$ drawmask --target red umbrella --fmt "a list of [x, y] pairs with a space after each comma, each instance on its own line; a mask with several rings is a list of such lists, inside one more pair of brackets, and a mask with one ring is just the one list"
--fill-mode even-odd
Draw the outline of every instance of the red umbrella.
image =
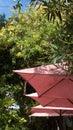
[[[35, 117], [37, 116], [37, 117], [43, 117], [43, 116], [52, 116], [52, 117], [55, 117], [55, 116], [59, 118], [56, 118], [58, 122], [56, 122], [55, 120], [52, 119], [52, 121], [53, 123], [58, 123], [58, 125], [60, 130], [63, 130], [63, 120], [62, 120], [63, 119], [62, 116], [73, 116], [73, 108], [66, 108], [64, 107], [62, 108], [62, 107], [42, 107], [41, 105], [39, 105], [35, 107], [32, 107], [31, 112], [32, 114], [30, 116], [35, 116]], [[54, 120], [55, 122], [53, 122]], [[51, 124], [54, 125], [54, 124]], [[54, 126], [53, 126], [54, 127]], [[57, 129], [57, 128], [56, 128]]]
[[48, 106], [44, 107], [40, 105], [34, 107], [32, 107], [31, 112], [32, 113], [40, 113], [42, 115], [41, 113], [44, 113], [44, 115], [47, 114], [49, 116], [73, 116], [73, 108], [57, 107], [50, 107]]
[[[43, 116], [52, 116], [55, 117], [55, 116], [59, 116], [59, 118], [57, 120], [58, 121], [58, 125], [60, 130], [63, 130], [63, 122], [62, 122], [63, 120], [62, 120], [62, 116], [73, 116], [73, 108], [65, 108], [65, 107], [48, 107], [48, 106], [47, 107], [42, 107], [41, 105], [39, 105], [35, 107], [32, 107], [31, 112], [32, 114], [30, 116], [37, 116], [38, 117], [40, 116], [40, 117], [43, 117]], [[53, 122], [56, 123], [56, 122]], [[55, 121], [55, 120], [54, 121]], [[53, 127], [54, 127], [54, 126]]]
[[14, 72], [18, 74], [32, 86], [37, 92], [39, 96], [40, 96], [46, 93], [46, 96], [47, 98], [51, 96], [51, 97], [58, 98], [69, 98], [73, 99], [73, 75], [71, 74], [72, 75], [67, 75], [67, 71], [65, 69], [64, 71], [64, 66], [60, 64], [60, 65], [58, 64], [56, 65], [51, 65], [43, 66], [32, 68], [25, 69], [19, 70], [15, 70]]
[[65, 99], [67, 98], [62, 99], [64, 98], [55, 98], [50, 96], [48, 99], [46, 96], [46, 94], [39, 97], [37, 93], [33, 93], [31, 94], [27, 94], [25, 95], [31, 98], [36, 101], [43, 106], [47, 106], [58, 107], [67, 107], [65, 108], [69, 107], [67, 108], [73, 108], [73, 99], [67, 99], [69, 98]]

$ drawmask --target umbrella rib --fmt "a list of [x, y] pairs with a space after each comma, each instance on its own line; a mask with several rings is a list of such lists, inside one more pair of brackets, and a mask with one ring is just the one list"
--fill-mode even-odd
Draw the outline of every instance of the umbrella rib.
[[46, 106], [55, 101], [56, 99], [57, 98], [54, 99], [45, 105]]
[[70, 77], [69, 80], [71, 80], [73, 83], [73, 81]]
[[62, 109], [61, 114], [63, 114], [67, 111], [65, 110], [63, 110]]
[[60, 118], [64, 112], [65, 111], [60, 109], [59, 112], [55, 110], [54, 111], [59, 114]]
[[73, 101], [70, 99], [66, 99], [72, 104], [73, 104]]
[[61, 80], [56, 83], [50, 88], [44, 92], [40, 95], [38, 96], [40, 97], [46, 93], [46, 92], [51, 90], [52, 89], [58, 84], [62, 82], [62, 81], [66, 79], [64, 78], [61, 79]]
[[[54, 109], [54, 111], [60, 115], [60, 112], [58, 112], [57, 110]], [[61, 111], [61, 110], [60, 111]]]

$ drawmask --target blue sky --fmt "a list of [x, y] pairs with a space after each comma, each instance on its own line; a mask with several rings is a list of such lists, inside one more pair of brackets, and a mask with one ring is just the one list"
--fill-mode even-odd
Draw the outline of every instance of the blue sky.
[[[11, 14], [10, 12], [14, 4], [15, 5], [17, 3], [12, 0], [0, 0], [0, 14], [5, 14], [7, 19], [9, 16], [10, 18]], [[21, 0], [21, 1], [23, 5], [22, 11], [24, 11], [28, 4], [30, 0]]]

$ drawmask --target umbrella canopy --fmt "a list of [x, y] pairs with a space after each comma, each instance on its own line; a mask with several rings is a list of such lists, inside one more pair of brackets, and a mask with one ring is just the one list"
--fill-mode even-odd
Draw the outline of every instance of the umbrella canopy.
[[61, 63], [63, 64], [59, 63], [57, 64], [53, 64], [44, 66], [44, 65], [32, 68], [23, 69], [19, 70], [13, 70], [14, 72], [19, 73], [20, 76], [20, 73], [31, 74], [44, 74], [42, 75], [47, 74], [52, 74], [50, 75], [55, 74], [61, 75], [59, 74], [66, 75], [67, 74], [68, 66], [67, 68], [66, 63]]
[[51, 97], [60, 98], [72, 98], [73, 100], [73, 75], [67, 75], [67, 71], [63, 69], [65, 68], [61, 66], [63, 65], [59, 64], [61, 65], [51, 65], [43, 66], [32, 68], [18, 70], [14, 70], [14, 72], [18, 74], [32, 86], [37, 92], [39, 96], [40, 96], [46, 93], [46, 96], [47, 98], [50, 97], [51, 94]]
[[46, 114], [50, 116], [73, 116], [73, 108], [57, 107], [48, 107], [50, 106], [44, 107], [40, 105], [39, 105], [35, 107], [32, 107], [31, 112], [31, 113], [35, 114], [33, 113], [39, 113], [41, 115], [45, 115]]
[[65, 108], [69, 107], [67, 108], [73, 108], [73, 99], [70, 99], [66, 98], [68, 99], [62, 98], [55, 98], [50, 96], [48, 99], [46, 96], [46, 94], [39, 97], [37, 93], [33, 93], [31, 94], [27, 94], [25, 95], [31, 98], [36, 101], [43, 106], [47, 106], [58, 107], [67, 107]]

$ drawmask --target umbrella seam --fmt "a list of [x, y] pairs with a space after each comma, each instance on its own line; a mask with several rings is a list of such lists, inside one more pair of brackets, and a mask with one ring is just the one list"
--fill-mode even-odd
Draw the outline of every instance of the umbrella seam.
[[53, 88], [58, 84], [62, 82], [62, 81], [66, 79], [64, 78], [62, 79], [55, 84], [50, 88], [40, 95], [38, 96], [40, 97], [46, 93], [46, 92], [51, 90]]

